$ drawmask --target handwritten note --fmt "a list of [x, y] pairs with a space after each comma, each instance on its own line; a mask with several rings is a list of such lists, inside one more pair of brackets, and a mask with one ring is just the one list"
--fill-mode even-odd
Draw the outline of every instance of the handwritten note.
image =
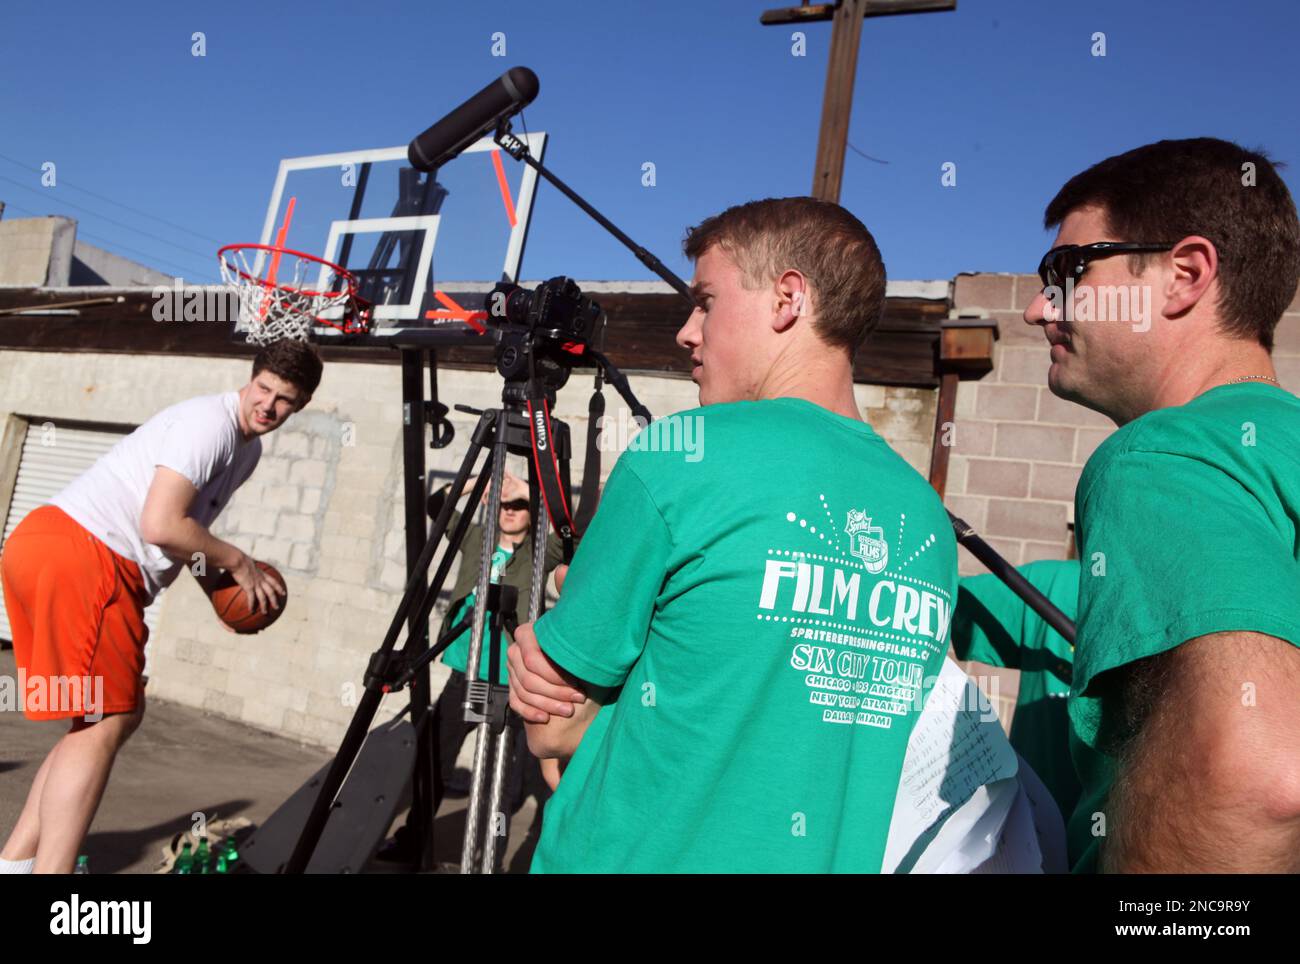
[[[960, 852], [964, 835], [977, 830], [982, 839], [993, 835], [987, 844], [967, 849], [976, 863], [991, 856], [997, 845], [996, 836], [1015, 802], [1015, 790], [991, 786], [1017, 777], [1018, 759], [987, 699], [954, 661], [946, 660], [910, 737], [882, 868], [883, 872], [909, 872], [944, 866], [948, 854], [927, 852], [936, 845]], [[946, 823], [954, 822], [944, 833]]]

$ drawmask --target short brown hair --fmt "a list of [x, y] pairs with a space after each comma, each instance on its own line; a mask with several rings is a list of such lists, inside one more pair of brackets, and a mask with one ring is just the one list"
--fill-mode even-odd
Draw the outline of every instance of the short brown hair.
[[[1160, 141], [1108, 158], [1068, 180], [1046, 208], [1045, 228], [1057, 227], [1073, 210], [1092, 205], [1102, 208], [1114, 240], [1171, 244], [1191, 235], [1203, 236], [1214, 244], [1219, 258], [1220, 299], [1218, 305], [1222, 331], [1237, 337], [1254, 339], [1271, 351], [1274, 329], [1296, 293], [1300, 277], [1300, 226], [1291, 194], [1266, 153], [1212, 137]], [[1138, 255], [1132, 264], [1135, 273], [1140, 273], [1146, 257]]]
[[754, 201], [735, 206], [709, 218], [687, 232], [683, 245], [686, 256], [695, 261], [714, 244], [725, 250], [740, 269], [748, 288], [768, 284], [788, 269], [798, 270], [810, 280], [818, 333], [827, 343], [845, 349], [850, 357], [879, 322], [884, 308], [886, 278], [884, 265], [874, 237], [857, 218], [838, 204], [805, 196]]
[[252, 377], [256, 377], [260, 372], [266, 371], [297, 386], [308, 396], [313, 395], [321, 380], [323, 364], [315, 348], [308, 342], [285, 338], [270, 343], [260, 348], [253, 361]]

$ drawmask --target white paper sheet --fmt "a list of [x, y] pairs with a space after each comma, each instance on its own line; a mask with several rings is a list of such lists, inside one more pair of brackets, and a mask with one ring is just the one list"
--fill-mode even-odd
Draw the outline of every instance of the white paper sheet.
[[995, 855], [1001, 831], [1016, 801], [1018, 759], [988, 701], [954, 661], [946, 659], [910, 738], [881, 872], [967, 872]]
[[1040, 849], [1034, 821], [1032, 805], [1024, 788], [1018, 779], [1010, 783], [1014, 791], [1013, 805], [998, 835], [996, 849], [989, 858], [972, 869], [960, 871], [978, 874], [1039, 874], [1044, 872], [1043, 855]]

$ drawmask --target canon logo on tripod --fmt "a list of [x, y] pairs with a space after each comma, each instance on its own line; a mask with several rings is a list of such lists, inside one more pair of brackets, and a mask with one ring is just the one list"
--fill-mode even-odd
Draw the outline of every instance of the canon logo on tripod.
[[547, 447], [546, 422], [544, 411], [538, 410], [533, 413], [535, 425], [536, 445], [536, 451], [541, 452], [546, 451]]

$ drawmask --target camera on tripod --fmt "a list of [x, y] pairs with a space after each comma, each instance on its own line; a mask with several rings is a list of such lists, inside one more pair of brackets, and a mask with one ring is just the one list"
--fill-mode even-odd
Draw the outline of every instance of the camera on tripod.
[[529, 358], [533, 358], [534, 372], [546, 391], [558, 391], [566, 383], [573, 366], [581, 359], [605, 319], [602, 307], [583, 293], [578, 285], [568, 277], [558, 276], [543, 283], [532, 291], [508, 282], [498, 283], [486, 296], [485, 307], [490, 317], [498, 323], [500, 336], [496, 359], [498, 370], [508, 382], [529, 378]]

